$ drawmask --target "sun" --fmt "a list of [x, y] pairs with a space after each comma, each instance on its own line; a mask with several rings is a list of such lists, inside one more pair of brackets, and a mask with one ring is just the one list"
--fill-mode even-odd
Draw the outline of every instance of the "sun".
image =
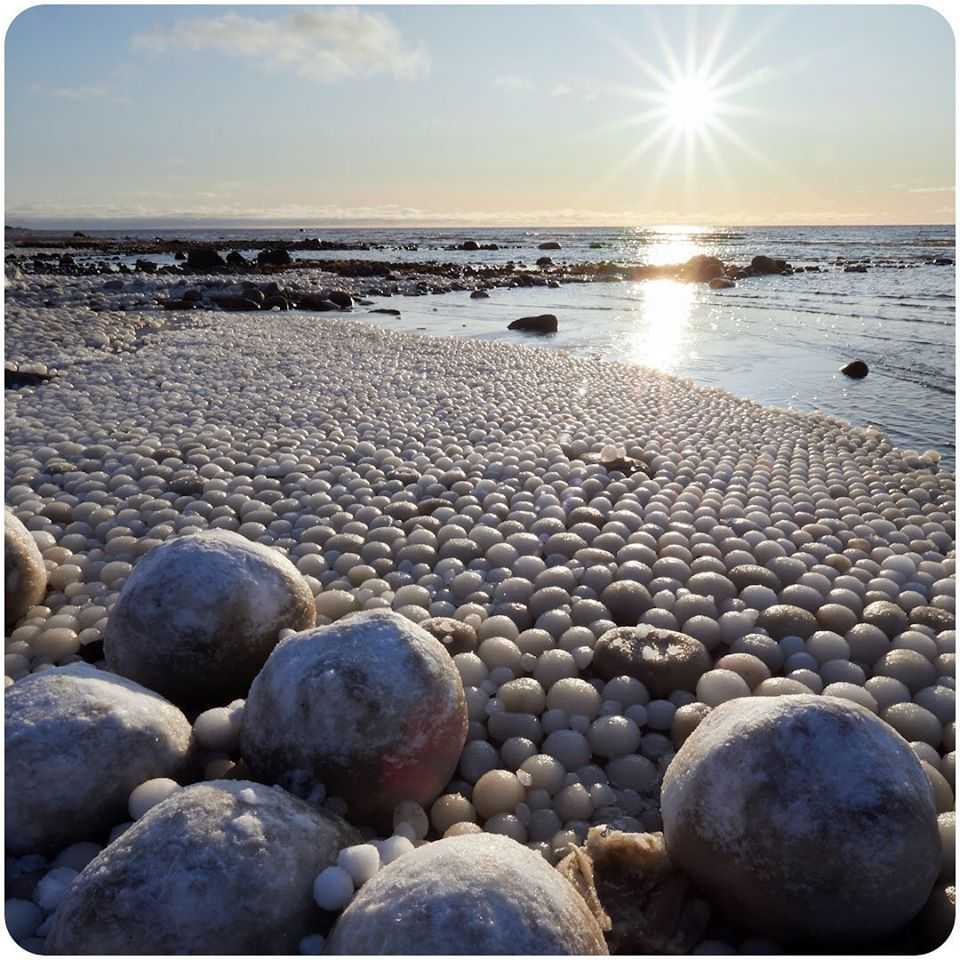
[[663, 111], [670, 125], [689, 134], [702, 134], [715, 118], [719, 106], [716, 87], [708, 78], [696, 76], [678, 78], [671, 86], [663, 91], [664, 98]]

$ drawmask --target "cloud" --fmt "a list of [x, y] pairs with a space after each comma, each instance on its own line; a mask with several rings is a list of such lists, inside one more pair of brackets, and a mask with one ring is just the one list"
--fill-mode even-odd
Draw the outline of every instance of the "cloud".
[[517, 75], [501, 75], [496, 77], [493, 80], [494, 85], [503, 89], [516, 91], [532, 89], [532, 83], [528, 77]]
[[834, 224], [911, 222], [879, 211], [785, 210], [772, 217], [769, 213], [751, 214], [745, 211], [689, 211], [665, 208], [638, 210], [594, 210], [574, 207], [502, 210], [453, 209], [441, 211], [396, 204], [344, 206], [283, 203], [268, 207], [255, 207], [227, 194], [231, 184], [225, 183], [212, 190], [194, 192], [186, 202], [183, 195], [157, 192], [126, 195], [121, 201], [71, 205], [54, 201], [12, 203], [6, 210], [7, 222], [36, 223], [117, 224], [175, 228], [204, 227], [260, 227], [272, 225], [294, 227], [438, 227], [479, 226], [502, 227], [655, 226], [665, 224], [716, 226], [763, 224]]
[[107, 87], [99, 85], [79, 85], [81, 86], [55, 88], [48, 91], [50, 96], [77, 102], [85, 101], [108, 100], [115, 103], [131, 103], [129, 98], [115, 93]]
[[551, 91], [551, 96], [558, 97], [569, 95], [573, 93], [573, 88], [564, 83], [557, 83]]
[[261, 19], [229, 12], [221, 16], [180, 19], [168, 28], [159, 28], [133, 36], [130, 43], [136, 49], [159, 54], [182, 50], [201, 52], [209, 51], [250, 59], [276, 67], [292, 69], [303, 78], [324, 83], [334, 82], [349, 78], [386, 73], [399, 78], [408, 78], [426, 74], [429, 69], [429, 59], [422, 47], [409, 44], [390, 20], [384, 15], [354, 8], [300, 9], [284, 18]]
[[922, 194], [951, 193], [956, 189], [952, 186], [945, 186], [941, 187], [921, 187], [907, 188], [907, 193]]

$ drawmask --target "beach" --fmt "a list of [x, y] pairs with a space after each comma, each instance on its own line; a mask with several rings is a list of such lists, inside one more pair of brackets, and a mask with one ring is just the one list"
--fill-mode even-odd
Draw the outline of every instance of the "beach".
[[[556, 285], [521, 286], [519, 269], [470, 280], [460, 270], [352, 276], [315, 267], [108, 272], [59, 249], [51, 271], [8, 262], [5, 502], [39, 550], [45, 588], [7, 623], [7, 897], [16, 901], [19, 941], [34, 953], [381, 950], [391, 902], [415, 918], [417, 866], [458, 892], [457, 842], [477, 850], [478, 864], [501, 862], [521, 890], [529, 866], [493, 834], [518, 842], [559, 871], [584, 896], [571, 905], [553, 870], [541, 881], [552, 916], [521, 922], [504, 902], [484, 930], [536, 929], [546, 952], [791, 952], [808, 943], [927, 949], [945, 937], [953, 893], [955, 483], [949, 336], [936, 344], [935, 370], [919, 386], [870, 357], [864, 382], [846, 381], [835, 369], [867, 340], [840, 333], [813, 372], [824, 384], [813, 394], [809, 353], [822, 347], [810, 328], [790, 327], [820, 274], [744, 272], [727, 290], [670, 278], [584, 282], [574, 266], [556, 271]], [[761, 725], [805, 724], [816, 752], [810, 775], [828, 796], [860, 803], [842, 782], [852, 769], [883, 798], [875, 837], [863, 819], [844, 823], [843, 858], [828, 850], [830, 808], [813, 801], [775, 825], [835, 864], [841, 885], [804, 918], [777, 908], [777, 883], [814, 883], [765, 872], [756, 834], [730, 814], [690, 811], [677, 770], [757, 814], [758, 796], [799, 789], [746, 764], [736, 783], [710, 781], [711, 735], [723, 743]], [[349, 663], [363, 673], [402, 741], [389, 746], [419, 784], [430, 732], [403, 713], [405, 685], [427, 683], [422, 701], [457, 748], [418, 801], [369, 813], [366, 803], [389, 788], [371, 772], [370, 788], [353, 797], [329, 765], [320, 781], [297, 775], [307, 730], [328, 728], [330, 706], [349, 700], [341, 685], [314, 699], [288, 685], [324, 672], [322, 640], [298, 641], [339, 628], [345, 646], [436, 643], [442, 668], [428, 683], [397, 652], [372, 667]], [[166, 670], [137, 690], [104, 693], [86, 666], [115, 669], [126, 638], [157, 617], [148, 647], [172, 644], [185, 616], [170, 589], [138, 609], [136, 569], [197, 537], [205, 547], [179, 564], [205, 594], [204, 550], [221, 550], [239, 564], [245, 543], [266, 548], [247, 563], [279, 564], [283, 584], [256, 595], [257, 609], [232, 622], [236, 636], [270, 634], [255, 679], [243, 678], [239, 658], [212, 653], [185, 672], [234, 680], [213, 703], [171, 681], [180, 654], [172, 646]], [[169, 681], [170, 716], [154, 739], [168, 746], [132, 784], [114, 769], [73, 761], [63, 788], [102, 798], [102, 817], [65, 816], [59, 738]], [[190, 821], [191, 847], [176, 874], [228, 918], [214, 945], [203, 922], [159, 879], [159, 858], [174, 823]], [[604, 863], [657, 864], [642, 904], [671, 903], [657, 925], [624, 908]], [[275, 929], [258, 928], [243, 903], [216, 891], [219, 863], [289, 906]], [[691, 852], [676, 839], [691, 835], [690, 817], [741, 831], [738, 848], [749, 852], [735, 877], [717, 875], [720, 827]], [[30, 710], [44, 685], [57, 681], [81, 704], [57, 731], [31, 732]], [[690, 301], [683, 331], [672, 344], [642, 304], [667, 283], [665, 310]], [[586, 334], [587, 317], [610, 297], [618, 317], [638, 310], [639, 347], [629, 352], [630, 323]], [[886, 413], [891, 434], [872, 424], [858, 387], [899, 382]], [[528, 314], [556, 314], [560, 330], [552, 341], [504, 332], [508, 322]], [[810, 349], [767, 344], [745, 299], [767, 289], [766, 322]], [[326, 859], [305, 865], [295, 858], [296, 829], [328, 831], [313, 845]], [[449, 953], [459, 942], [452, 906], [448, 927], [427, 945]], [[126, 650], [123, 671], [133, 688], [146, 651]], [[879, 837], [905, 837], [896, 857], [878, 862]], [[284, 590], [310, 601], [306, 620], [289, 613]], [[896, 275], [933, 276], [952, 267], [923, 262]], [[134, 749], [129, 719], [106, 752]], [[866, 736], [877, 776], [853, 763]], [[834, 300], [851, 275], [831, 264]], [[772, 879], [774, 903], [762, 901], [757, 878]], [[554, 278], [524, 253], [524, 272]], [[638, 651], [651, 642], [659, 652], [651, 668]], [[877, 885], [860, 890], [866, 872], [877, 870]], [[336, 251], [337, 264], [369, 251]]]

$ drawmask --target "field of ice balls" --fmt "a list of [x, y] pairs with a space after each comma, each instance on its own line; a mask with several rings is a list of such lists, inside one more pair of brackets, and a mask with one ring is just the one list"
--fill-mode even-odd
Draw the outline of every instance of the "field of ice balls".
[[[404, 336], [361, 323], [284, 314], [139, 313], [44, 305], [35, 279], [7, 286], [6, 358], [45, 364], [58, 374], [40, 387], [6, 391], [6, 920], [12, 936], [31, 951], [56, 953], [433, 952], [640, 952], [667, 941], [683, 952], [778, 952], [806, 939], [833, 947], [920, 928], [942, 938], [952, 922], [955, 764], [955, 483], [934, 454], [894, 449], [878, 431], [761, 406], [643, 369], [487, 342]], [[665, 832], [653, 874], [626, 858], [574, 891], [583, 851]], [[707, 907], [674, 911], [671, 930], [653, 930], [609, 893], [621, 884], [645, 904], [666, 896]], [[429, 927], [417, 928], [418, 903], [445, 892]], [[405, 946], [383, 933], [401, 921], [414, 926]], [[797, 926], [796, 890], [819, 918]], [[618, 457], [635, 461], [635, 473], [609, 467]]]

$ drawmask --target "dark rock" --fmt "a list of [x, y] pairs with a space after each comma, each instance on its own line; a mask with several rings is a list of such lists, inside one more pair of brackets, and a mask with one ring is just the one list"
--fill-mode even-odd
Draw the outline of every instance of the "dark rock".
[[290, 265], [293, 261], [289, 253], [286, 248], [274, 248], [260, 251], [257, 256], [257, 262], [261, 265], [284, 266]]
[[192, 288], [185, 291], [181, 298], [185, 301], [197, 302], [203, 300], [203, 295], [201, 291], [194, 288]]
[[686, 280], [696, 282], [707, 282], [724, 274], [724, 264], [718, 258], [702, 255], [698, 255], [693, 257], [684, 264], [681, 270], [681, 277]]
[[38, 386], [52, 379], [53, 374], [47, 373], [39, 373], [29, 372], [5, 368], [4, 371], [4, 389], [16, 389], [27, 386]]
[[546, 241], [539, 244], [537, 249], [544, 250], [560, 250], [561, 246], [559, 242], [553, 241]]
[[544, 256], [539, 258], [536, 262], [538, 266], [543, 267], [548, 267], [553, 265], [553, 260], [548, 256]]
[[869, 369], [866, 363], [860, 360], [856, 360], [848, 363], [840, 369], [840, 372], [851, 378], [857, 379], [861, 379], [867, 376]]
[[867, 265], [857, 264], [855, 265], [850, 265], [845, 267], [844, 270], [845, 273], [864, 273], [868, 272]]
[[192, 269], [203, 270], [218, 269], [226, 266], [226, 263], [214, 247], [202, 247], [189, 250], [187, 258], [187, 267]]
[[309, 293], [295, 294], [296, 302], [296, 306], [301, 309], [321, 311], [332, 311], [340, 309], [337, 304], [328, 299], [323, 294]]
[[473, 252], [480, 250], [480, 245], [474, 240], [466, 240], [460, 245], [460, 249], [464, 251], [468, 251]]
[[244, 296], [225, 294], [222, 294], [211, 297], [212, 302], [224, 310], [235, 310], [239, 311], [252, 310], [256, 311], [260, 309], [260, 304], [254, 300]]
[[137, 259], [135, 265], [136, 270], [145, 273], [157, 273], [158, 265], [154, 262], [142, 259]]
[[228, 253], [226, 259], [226, 263], [231, 266], [240, 267], [247, 267], [251, 264], [239, 252], [234, 250]]
[[717, 276], [710, 280], [709, 285], [711, 289], [721, 289], [734, 288], [736, 285], [735, 281], [725, 277]]
[[556, 316], [551, 314], [544, 314], [542, 315], [519, 318], [508, 325], [508, 330], [517, 330], [543, 334], [556, 332], [558, 328], [558, 321]]
[[353, 305], [353, 298], [349, 293], [339, 290], [326, 291], [326, 299], [337, 305], [338, 308], [345, 310], [351, 309]]
[[377, 314], [381, 314], [400, 317], [401, 311], [397, 309], [387, 308], [377, 308], [369, 311], [371, 313]]
[[188, 310], [195, 309], [200, 305], [197, 301], [182, 299], [168, 299], [161, 302], [162, 308], [166, 310]]
[[267, 296], [262, 303], [262, 310], [270, 310], [276, 308], [284, 311], [290, 308], [289, 302], [281, 296]]
[[758, 255], [753, 258], [751, 262], [751, 268], [754, 273], [760, 275], [783, 274], [789, 269], [789, 265], [782, 259], [771, 258], [764, 255]]

